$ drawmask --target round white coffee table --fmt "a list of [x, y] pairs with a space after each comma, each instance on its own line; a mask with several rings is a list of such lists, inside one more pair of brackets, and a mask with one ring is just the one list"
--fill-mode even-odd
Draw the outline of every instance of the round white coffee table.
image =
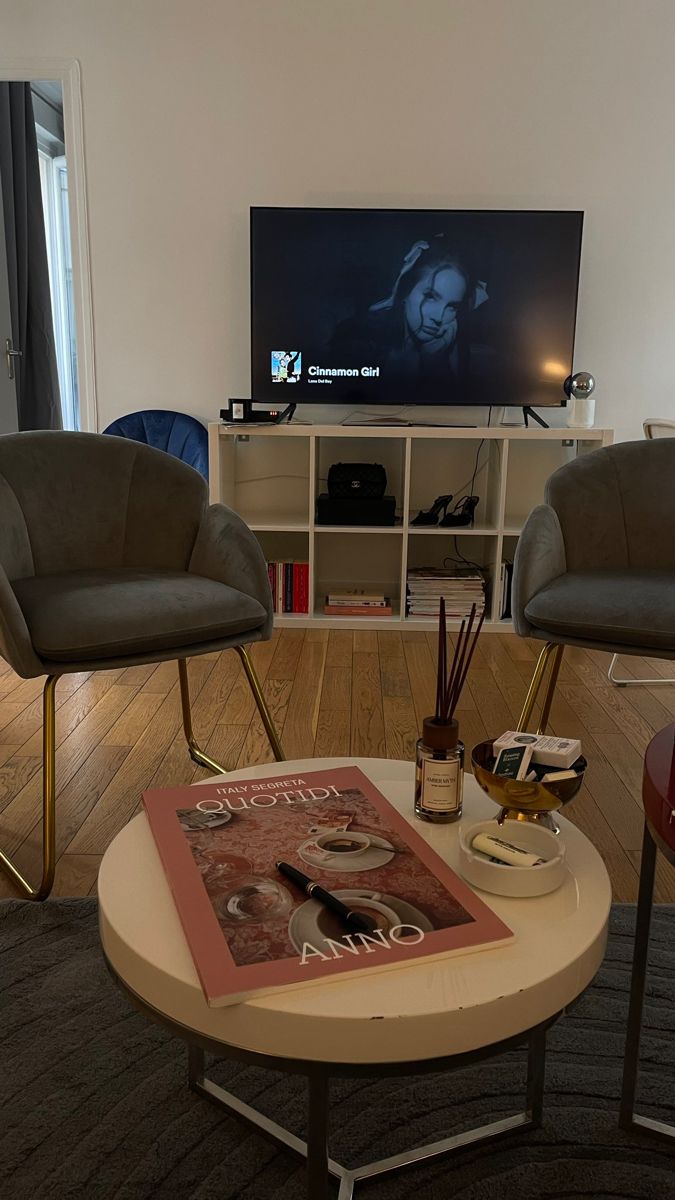
[[[339, 1200], [350, 1200], [356, 1181], [541, 1121], [546, 1028], [592, 981], [604, 955], [612, 890], [603, 861], [588, 839], [564, 818], [559, 823], [567, 851], [568, 875], [558, 891], [536, 899], [510, 899], [482, 893], [482, 897], [512, 930], [515, 940], [504, 945], [384, 972], [266, 996], [229, 1007], [207, 1006], [149, 827], [143, 813], [122, 830], [105, 853], [99, 875], [100, 934], [106, 959], [113, 973], [134, 1004], [150, 1018], [167, 1026], [189, 1044], [190, 1083], [199, 1093], [225, 1105], [308, 1158], [310, 1200], [324, 1200], [331, 1172], [341, 1180]], [[529, 1045], [526, 1111], [429, 1146], [349, 1171], [327, 1154], [328, 1084], [330, 1076], [404, 1074], [458, 1067], [524, 1043]], [[204, 1077], [204, 1051], [306, 1075], [309, 1082], [309, 1116], [307, 1145]], [[458, 825], [432, 825], [415, 820], [413, 812], [414, 764], [387, 760], [335, 758], [298, 761], [254, 767], [214, 779], [276, 777], [357, 764], [443, 859], [458, 869]], [[467, 774], [463, 821], [471, 822], [497, 815], [494, 805]]]

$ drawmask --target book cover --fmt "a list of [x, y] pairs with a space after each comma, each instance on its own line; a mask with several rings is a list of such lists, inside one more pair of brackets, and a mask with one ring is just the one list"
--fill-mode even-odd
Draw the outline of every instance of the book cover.
[[[341, 975], [396, 968], [413, 961], [483, 948], [512, 938], [511, 930], [453, 872], [356, 766], [290, 775], [145, 792], [142, 800], [208, 1004], [225, 1005], [267, 992], [319, 983]], [[287, 880], [275, 867], [281, 858], [377, 923], [373, 934], [349, 933], [333, 913]]]

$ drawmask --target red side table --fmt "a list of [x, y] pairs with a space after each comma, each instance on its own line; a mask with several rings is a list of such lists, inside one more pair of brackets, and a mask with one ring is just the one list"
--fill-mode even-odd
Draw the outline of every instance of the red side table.
[[643, 781], [643, 801], [645, 818], [634, 950], [620, 1117], [620, 1125], [626, 1129], [643, 1128], [670, 1140], [675, 1139], [675, 1126], [636, 1114], [635, 1105], [643, 1006], [645, 990], [657, 849], [675, 867], [675, 724], [670, 724], [658, 733], [648, 745], [645, 757]]

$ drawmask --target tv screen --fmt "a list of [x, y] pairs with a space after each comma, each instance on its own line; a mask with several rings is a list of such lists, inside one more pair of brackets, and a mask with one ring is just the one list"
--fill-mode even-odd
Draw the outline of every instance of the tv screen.
[[566, 403], [562, 383], [572, 371], [583, 213], [573, 211], [467, 211], [283, 208], [251, 208], [252, 400], [273, 404], [338, 402], [345, 404], [557, 406]]

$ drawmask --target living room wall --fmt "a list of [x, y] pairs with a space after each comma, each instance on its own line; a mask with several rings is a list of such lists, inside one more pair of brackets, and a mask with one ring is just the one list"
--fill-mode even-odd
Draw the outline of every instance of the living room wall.
[[167, 406], [213, 419], [228, 396], [248, 394], [248, 206], [252, 204], [431, 207], [584, 208], [586, 214], [576, 365], [597, 375], [597, 423], [615, 426], [619, 439], [639, 436], [646, 415], [675, 415], [675, 341], [671, 332], [675, 283], [675, 160], [670, 150], [675, 83], [672, 61], [675, 7], [669, 0], [395, 0], [76, 0], [0, 0], [5, 58], [74, 57], [81, 63], [90, 233], [99, 427], [135, 407]]

